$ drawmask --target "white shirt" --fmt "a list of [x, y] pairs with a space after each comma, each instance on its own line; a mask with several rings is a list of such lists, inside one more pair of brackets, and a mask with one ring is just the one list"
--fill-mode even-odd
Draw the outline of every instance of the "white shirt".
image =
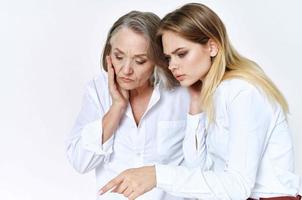
[[186, 134], [183, 147], [186, 163], [189, 167], [178, 167], [163, 165], [156, 165], [157, 187], [179, 196], [188, 197], [193, 197], [203, 199], [222, 199], [243, 200], [249, 197], [256, 199], [260, 197], [283, 196], [289, 195], [296, 196], [299, 191], [301, 183], [300, 177], [294, 174], [294, 165], [293, 146], [291, 137], [286, 118], [280, 106], [271, 104], [267, 99], [265, 95], [252, 85], [245, 81], [237, 79], [223, 81], [214, 93], [215, 122], [208, 127], [208, 121], [204, 113], [192, 116], [188, 114], [187, 123]]
[[[84, 97], [81, 110], [74, 126], [66, 141], [67, 151], [67, 157], [74, 168], [81, 173], [85, 173], [95, 169], [97, 187], [97, 191], [110, 180], [126, 169], [148, 165], [163, 164], [179, 165], [183, 160], [182, 144], [185, 133], [186, 114], [188, 111], [189, 99], [189, 95], [186, 89], [180, 87], [172, 90], [166, 90], [161, 87], [160, 84], [155, 86], [146, 111], [144, 113], [138, 126], [137, 126], [132, 113], [131, 106], [129, 105], [123, 118], [122, 118], [119, 126], [112, 137], [102, 145], [102, 118], [109, 109], [111, 105], [111, 99], [108, 87], [107, 73], [100, 73], [102, 74], [88, 84]], [[157, 188], [151, 191], [138, 198], [138, 200], [180, 200], [185, 198], [175, 197]], [[101, 196], [97, 196], [98, 199], [107, 200], [122, 200], [127, 199], [122, 195], [109, 192]]]

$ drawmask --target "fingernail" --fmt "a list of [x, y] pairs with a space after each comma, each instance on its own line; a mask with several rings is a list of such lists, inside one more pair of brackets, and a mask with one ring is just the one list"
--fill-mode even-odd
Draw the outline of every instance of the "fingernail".
[[100, 195], [102, 195], [103, 194], [103, 190], [101, 190], [97, 193]]

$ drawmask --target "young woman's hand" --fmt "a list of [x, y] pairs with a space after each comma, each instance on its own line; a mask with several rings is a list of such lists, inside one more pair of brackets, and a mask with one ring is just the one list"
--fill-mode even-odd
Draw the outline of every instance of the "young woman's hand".
[[100, 189], [99, 194], [101, 195], [112, 189], [113, 189], [111, 192], [122, 194], [130, 200], [133, 200], [152, 189], [156, 186], [156, 176], [155, 167], [153, 166], [145, 166], [147, 167], [143, 167], [131, 169], [126, 170], [113, 179], [109, 182], [102, 188]]
[[126, 108], [128, 104], [129, 100], [129, 91], [124, 89], [119, 86], [115, 79], [115, 72], [113, 67], [112, 64], [110, 56], [107, 56], [106, 59], [107, 63], [108, 75], [109, 89], [112, 100], [112, 106], [117, 106], [122, 108]]
[[189, 113], [192, 115], [197, 114], [202, 112], [201, 103], [201, 95], [202, 83], [203, 82], [199, 81], [188, 87], [188, 89], [191, 99], [190, 104], [190, 108]]

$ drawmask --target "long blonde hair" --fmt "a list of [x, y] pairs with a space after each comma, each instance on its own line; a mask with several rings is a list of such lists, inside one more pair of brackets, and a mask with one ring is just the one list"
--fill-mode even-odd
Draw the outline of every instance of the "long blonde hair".
[[211, 39], [217, 43], [219, 49], [217, 55], [213, 57], [210, 69], [203, 82], [201, 93], [201, 105], [204, 110], [205, 111], [210, 122], [212, 122], [215, 118], [214, 113], [213, 94], [218, 86], [223, 80], [235, 78], [244, 79], [262, 90], [273, 104], [275, 102], [279, 103], [285, 113], [288, 113], [288, 105], [284, 97], [275, 85], [266, 75], [262, 69], [254, 62], [240, 55], [232, 46], [228, 38], [226, 30], [223, 23], [216, 13], [206, 6], [198, 3], [189, 3], [174, 11], [168, 14], [162, 19], [158, 33], [160, 43], [163, 31], [172, 31], [190, 41], [204, 45]]

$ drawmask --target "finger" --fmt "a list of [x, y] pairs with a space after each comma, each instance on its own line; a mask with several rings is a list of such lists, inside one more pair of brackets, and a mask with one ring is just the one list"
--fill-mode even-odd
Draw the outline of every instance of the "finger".
[[115, 93], [118, 90], [117, 87], [115, 79], [115, 73], [111, 63], [111, 61], [108, 55], [107, 57], [106, 57], [108, 61], [106, 62], [108, 63], [107, 66], [108, 75], [109, 89], [110, 91]]
[[121, 194], [126, 190], [128, 186], [124, 180], [120, 185], [119, 185], [113, 190], [112, 191], [112, 192]]
[[106, 57], [107, 63], [107, 67], [108, 75], [109, 83], [113, 83], [114, 81], [114, 72], [112, 66], [111, 61], [109, 56]]
[[99, 190], [99, 194], [101, 195], [114, 188], [115, 187], [117, 187], [123, 180], [123, 178], [119, 176], [117, 176], [117, 177], [108, 182], [108, 183]]
[[124, 196], [126, 197], [130, 196], [133, 192], [133, 189], [131, 187], [127, 187], [127, 188], [123, 193]]
[[108, 55], [106, 57], [107, 68], [113, 67], [112, 66], [111, 57]]
[[142, 194], [140, 194], [136, 192], [132, 192], [128, 197], [128, 200], [134, 200], [141, 195]]

